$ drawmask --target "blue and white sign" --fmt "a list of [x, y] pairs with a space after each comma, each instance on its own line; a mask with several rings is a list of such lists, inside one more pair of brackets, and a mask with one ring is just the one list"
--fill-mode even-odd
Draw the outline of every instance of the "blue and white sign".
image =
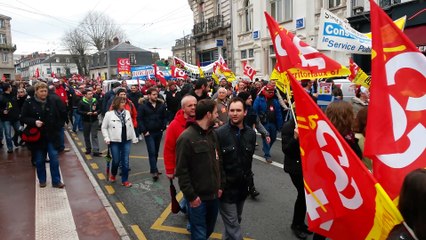
[[252, 33], [252, 37], [254, 40], [258, 40], [260, 38], [260, 34], [259, 31], [253, 31]]
[[319, 27], [318, 45], [318, 49], [325, 50], [338, 51], [350, 53], [363, 54], [371, 54], [371, 49], [372, 43], [370, 38], [352, 28], [349, 24], [332, 13], [326, 9], [322, 9], [321, 11]]
[[[145, 65], [147, 66], [141, 66], [131, 67], [132, 79], [135, 80], [139, 78], [141, 80], [148, 80], [148, 76], [149, 74], [149, 78], [154, 79], [155, 77], [154, 67], [150, 65]], [[171, 79], [171, 74], [170, 70], [165, 67], [161, 66], [159, 66], [159, 70], [163, 73], [163, 75], [167, 81]]]
[[296, 29], [301, 29], [305, 28], [305, 18], [300, 18], [296, 19]]
[[216, 47], [223, 47], [224, 45], [224, 40], [222, 39], [217, 39], [216, 42]]

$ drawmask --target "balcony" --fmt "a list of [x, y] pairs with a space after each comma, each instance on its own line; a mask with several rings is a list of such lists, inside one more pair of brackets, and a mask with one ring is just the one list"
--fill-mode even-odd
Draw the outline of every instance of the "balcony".
[[217, 15], [212, 17], [211, 17], [208, 19], [207, 20], [208, 31], [214, 31], [223, 27], [223, 16], [221, 15]]
[[0, 50], [4, 50], [14, 52], [16, 51], [16, 45], [13, 45], [13, 46], [10, 44], [0, 44]]
[[206, 31], [206, 25], [204, 21], [203, 21], [199, 23], [197, 23], [195, 24], [193, 30], [193, 34], [194, 36], [198, 36], [204, 34]]

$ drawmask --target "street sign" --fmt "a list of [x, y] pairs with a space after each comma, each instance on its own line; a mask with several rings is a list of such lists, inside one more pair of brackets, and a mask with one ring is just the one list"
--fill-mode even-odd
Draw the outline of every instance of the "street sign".
[[300, 18], [296, 19], [296, 29], [300, 29], [305, 28], [305, 18]]
[[224, 45], [224, 40], [222, 39], [217, 39], [216, 42], [216, 47], [223, 47]]
[[254, 40], [258, 40], [260, 38], [260, 34], [259, 31], [253, 31], [252, 33], [252, 37]]

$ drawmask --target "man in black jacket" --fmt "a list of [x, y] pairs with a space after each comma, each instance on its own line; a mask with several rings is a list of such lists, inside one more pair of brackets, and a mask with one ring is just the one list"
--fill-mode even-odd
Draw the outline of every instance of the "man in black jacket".
[[[16, 95], [12, 95], [12, 86], [8, 83], [4, 83], [2, 87], [3, 92], [0, 96], [0, 117], [4, 131], [5, 136], [6, 140], [7, 150], [8, 154], [13, 152], [13, 139], [14, 141], [17, 146], [17, 134], [19, 131], [20, 124], [19, 123], [19, 117], [20, 111], [19, 107], [17, 103]], [[15, 135], [12, 139], [12, 127], [14, 130]]]
[[243, 238], [240, 224], [242, 219], [241, 217], [245, 200], [249, 193], [249, 184], [252, 177], [252, 163], [256, 140], [256, 134], [252, 128], [244, 124], [244, 118], [247, 113], [244, 101], [240, 98], [234, 98], [230, 100], [228, 114], [229, 122], [216, 130], [221, 150], [223, 161], [223, 168], [225, 175], [223, 194], [220, 203], [220, 211], [225, 227], [223, 239], [229, 239], [242, 240]]
[[178, 138], [176, 148], [176, 158], [177, 166], [175, 175], [178, 179], [179, 186], [189, 203], [188, 214], [190, 223], [191, 239], [208, 239], [214, 229], [217, 218], [218, 212], [219, 199], [222, 195], [221, 184], [221, 160], [217, 137], [212, 127], [218, 115], [216, 104], [213, 100], [203, 99], [197, 105], [195, 115], [195, 122], [186, 129]]
[[149, 157], [150, 169], [150, 173], [152, 174], [155, 181], [159, 179], [158, 178], [160, 173], [157, 168], [158, 154], [163, 132], [165, 130], [167, 122], [166, 115], [166, 109], [165, 105], [162, 101], [158, 100], [158, 90], [155, 88], [151, 88], [146, 91], [148, 97], [148, 101], [146, 101], [141, 105], [139, 106], [138, 113], [138, 125], [141, 132], [144, 136], [148, 152]]
[[96, 98], [93, 97], [93, 91], [89, 89], [82, 92], [83, 96], [84, 96], [80, 102], [78, 108], [78, 113], [82, 116], [83, 128], [83, 132], [86, 149], [85, 154], [90, 154], [93, 146], [93, 156], [100, 156], [99, 149], [98, 133], [98, 129], [99, 123], [98, 116], [101, 112], [101, 108]]

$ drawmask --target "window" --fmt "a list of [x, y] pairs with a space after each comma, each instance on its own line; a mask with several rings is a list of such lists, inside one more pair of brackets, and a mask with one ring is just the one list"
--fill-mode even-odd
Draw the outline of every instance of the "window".
[[4, 19], [0, 19], [0, 28], [5, 28], [5, 20]]
[[216, 6], [216, 12], [217, 14], [215, 15], [221, 15], [221, 0], [215, 0], [217, 1]]
[[341, 0], [329, 0], [329, 8], [332, 8], [337, 7], [341, 4]]
[[59, 77], [61, 74], [61, 68], [56, 68], [56, 73]]
[[136, 65], [136, 59], [135, 54], [129, 54], [129, 60], [131, 65]]
[[293, 16], [292, 17], [293, 7], [292, 0], [270, 0], [270, 10], [271, 16], [277, 20], [279, 22], [291, 20]]
[[66, 58], [66, 63], [70, 63], [70, 59], [68, 58]]
[[242, 50], [241, 53], [241, 59], [246, 59], [247, 57], [247, 51], [246, 50]]
[[2, 55], [2, 59], [3, 63], [7, 63], [8, 61], [8, 54], [7, 53], [3, 53]]
[[60, 63], [60, 58], [56, 58], [55, 61], [56, 63]]
[[249, 49], [248, 53], [248, 57], [250, 58], [253, 58], [254, 56], [254, 49]]
[[253, 12], [252, 7], [250, 1], [251, 0], [245, 0], [244, 9], [244, 11], [243, 16], [244, 14], [243, 21], [243, 32], [247, 32], [252, 30], [252, 16]]
[[7, 43], [6, 39], [6, 35], [4, 34], [0, 34], [0, 44], [6, 44]]

